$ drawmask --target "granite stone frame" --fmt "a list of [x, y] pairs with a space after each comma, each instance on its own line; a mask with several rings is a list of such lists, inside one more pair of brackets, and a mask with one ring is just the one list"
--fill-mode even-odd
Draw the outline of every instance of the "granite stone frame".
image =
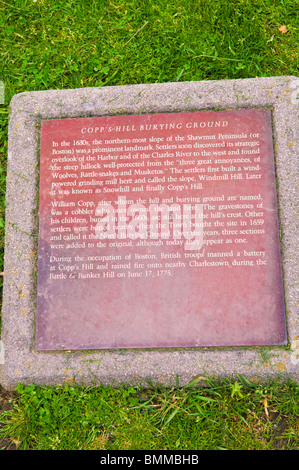
[[[235, 80], [153, 84], [29, 92], [22, 93], [14, 96], [11, 102], [11, 112], [9, 124], [5, 256], [2, 322], [0, 357], [0, 381], [4, 388], [13, 389], [20, 382], [24, 384], [53, 385], [68, 383], [90, 385], [102, 384], [139, 383], [146, 385], [148, 380], [170, 386], [176, 384], [177, 377], [180, 385], [185, 385], [197, 377], [232, 377], [237, 373], [250, 379], [263, 380], [280, 376], [298, 381], [299, 373], [298, 286], [298, 219], [297, 215], [298, 191], [296, 184], [298, 165], [299, 77], [278, 77]], [[44, 352], [34, 350], [38, 232], [39, 139], [41, 119], [104, 116], [123, 114], [168, 113], [234, 109], [265, 108], [270, 108], [272, 112], [273, 132], [281, 240], [281, 251], [284, 281], [288, 342], [288, 346], [262, 347], [205, 348], [52, 351]]]

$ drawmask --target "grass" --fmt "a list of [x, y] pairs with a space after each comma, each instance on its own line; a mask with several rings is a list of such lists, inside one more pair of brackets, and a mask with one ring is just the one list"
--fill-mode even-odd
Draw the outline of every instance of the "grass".
[[[298, 0], [256, 0], [252, 1], [238, 0], [231, 1], [221, 0], [210, 1], [206, 0], [162, 0], [145, 2], [137, 0], [91, 1], [80, 0], [52, 1], [15, 0], [11, 6], [6, 2], [0, 1], [1, 78], [5, 85], [7, 101], [15, 93], [34, 90], [125, 84], [196, 80], [242, 78], [277, 75], [291, 75], [298, 73]], [[282, 34], [278, 29], [285, 24], [288, 32]]]
[[19, 385], [12, 410], [2, 413], [0, 439], [9, 438], [10, 444], [24, 450], [200, 450], [274, 450], [298, 450], [298, 385], [292, 382], [287, 383], [272, 382], [265, 385], [250, 383], [241, 378], [237, 381], [226, 380], [219, 383], [208, 380], [205, 387], [178, 387], [170, 389], [152, 387], [147, 389], [125, 385], [120, 388], [105, 387], [85, 388], [68, 386], [51, 388]]
[[[13, 95], [23, 91], [164, 82], [229, 79], [286, 75], [298, 75], [298, 30], [299, 0], [183, 0], [127, 0], [35, 0], [0, 0], [0, 80], [5, 84], [5, 104], [0, 106], [0, 273], [3, 268], [5, 214], [5, 189], [9, 103]], [[298, 448], [298, 387], [293, 382], [281, 384], [277, 382], [266, 385], [224, 381], [220, 383], [209, 383], [206, 388], [146, 389], [128, 386], [117, 389], [106, 387], [90, 388], [60, 388], [18, 387], [16, 394], [0, 393], [6, 405], [2, 407], [2, 446], [23, 449], [286, 449]], [[1, 302], [2, 277], [0, 274], [0, 310]]]

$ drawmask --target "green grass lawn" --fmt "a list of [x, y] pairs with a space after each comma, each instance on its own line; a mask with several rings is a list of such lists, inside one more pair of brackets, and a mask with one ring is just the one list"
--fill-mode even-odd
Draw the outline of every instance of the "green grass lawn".
[[[288, 75], [298, 75], [299, 11], [299, 0], [183, 0], [116, 1], [102, 0], [0, 0], [0, 79], [5, 85], [5, 104], [0, 106], [0, 274], [3, 268], [5, 209], [5, 187], [9, 102], [14, 94], [26, 91], [67, 88], [96, 87], [143, 83], [230, 79]], [[127, 386], [120, 389], [106, 387], [90, 388], [59, 388], [19, 387], [16, 402], [11, 403], [12, 411], [2, 413], [2, 425], [0, 435], [16, 447], [27, 449], [157, 449], [294, 449], [298, 444], [298, 385], [291, 383], [254, 384], [225, 381], [219, 384], [210, 383], [205, 388], [145, 389]], [[0, 275], [0, 308], [1, 304], [2, 275]]]
[[226, 381], [219, 383], [207, 380], [206, 387], [189, 387], [168, 389], [156, 387], [146, 389], [127, 385], [116, 389], [111, 387], [75, 388], [71, 386], [48, 388], [18, 386], [18, 396], [11, 411], [3, 412], [1, 420], [3, 427], [0, 431], [0, 438], [10, 438], [10, 444], [22, 449], [47, 450], [218, 450], [266, 450], [275, 449], [298, 450], [298, 386], [292, 382], [286, 383], [273, 382], [266, 385], [250, 383], [241, 378], [238, 382]]

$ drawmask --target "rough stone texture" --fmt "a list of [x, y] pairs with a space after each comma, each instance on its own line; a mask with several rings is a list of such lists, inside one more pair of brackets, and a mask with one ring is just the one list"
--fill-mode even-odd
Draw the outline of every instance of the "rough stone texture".
[[[70, 383], [89, 385], [128, 382], [146, 384], [148, 380], [172, 386], [178, 377], [180, 385], [184, 385], [199, 376], [232, 377], [237, 373], [250, 379], [259, 380], [280, 376], [298, 381], [299, 357], [298, 308], [298, 248], [298, 220], [296, 209], [298, 202], [296, 180], [298, 168], [298, 141], [299, 79], [295, 77], [272, 77], [252, 79], [173, 83], [33, 92], [15, 95], [12, 100], [9, 130], [5, 259], [4, 289], [0, 359], [1, 367], [0, 381], [4, 388], [13, 389], [18, 382], [51, 385]], [[37, 352], [34, 348], [34, 326], [36, 295], [36, 271], [38, 216], [39, 132], [40, 119], [55, 118], [131, 114], [253, 108], [251, 107], [270, 107], [272, 111], [281, 238], [281, 245], [289, 345], [276, 347], [175, 349], [151, 350], [125, 350]]]

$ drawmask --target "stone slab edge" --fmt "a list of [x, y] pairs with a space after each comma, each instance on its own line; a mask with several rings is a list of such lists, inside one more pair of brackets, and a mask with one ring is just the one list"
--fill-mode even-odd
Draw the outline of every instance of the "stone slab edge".
[[[70, 383], [85, 385], [132, 383], [146, 386], [148, 381], [169, 386], [175, 385], [177, 377], [182, 387], [197, 377], [231, 378], [239, 374], [251, 380], [259, 381], [280, 377], [298, 382], [299, 357], [298, 304], [298, 234], [298, 189], [296, 185], [298, 166], [298, 138], [299, 78], [291, 76], [235, 80], [148, 84], [67, 90], [54, 90], [19, 93], [12, 98], [9, 124], [5, 256], [1, 344], [0, 355], [0, 382], [4, 388], [12, 390], [19, 382], [24, 384], [51, 385]], [[34, 332], [38, 217], [39, 130], [41, 119], [128, 114], [136, 114], [253, 108], [251, 107], [268, 107], [272, 109], [282, 253], [287, 321], [288, 343], [286, 347], [219, 348], [179, 349], [146, 349], [37, 352], [34, 348]]]

